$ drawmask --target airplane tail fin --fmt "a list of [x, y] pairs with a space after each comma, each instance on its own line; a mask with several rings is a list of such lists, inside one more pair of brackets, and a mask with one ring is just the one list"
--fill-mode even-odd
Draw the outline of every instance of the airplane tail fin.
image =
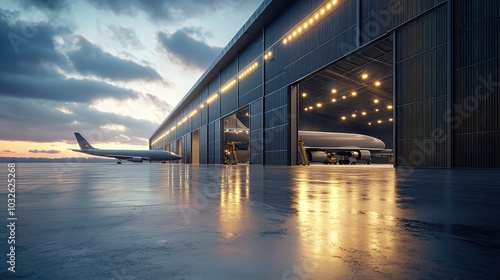
[[96, 149], [78, 132], [76, 132], [74, 133], [78, 143], [81, 149], [81, 150], [86, 149]]

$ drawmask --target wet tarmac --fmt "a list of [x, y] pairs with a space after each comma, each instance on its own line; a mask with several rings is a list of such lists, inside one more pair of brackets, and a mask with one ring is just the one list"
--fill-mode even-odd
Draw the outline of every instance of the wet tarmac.
[[[16, 273], [8, 272], [7, 194], [7, 182], [0, 188], [0, 216], [5, 224], [0, 232], [0, 278], [39, 279], [500, 279], [500, 170], [397, 170], [387, 165], [282, 167], [262, 166], [217, 166], [171, 164], [127, 163], [120, 166], [113, 163], [87, 164], [37, 164], [19, 163], [17, 167], [16, 217]], [[6, 182], [7, 166], [0, 173]]]

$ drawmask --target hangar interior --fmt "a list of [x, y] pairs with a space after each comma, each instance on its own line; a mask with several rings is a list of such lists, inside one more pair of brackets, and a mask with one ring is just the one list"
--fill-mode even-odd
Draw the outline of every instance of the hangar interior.
[[[298, 106], [298, 130], [352, 133], [367, 135], [378, 138], [384, 142], [387, 149], [393, 149], [393, 124], [395, 120], [393, 112], [393, 36], [388, 36], [375, 43], [367, 46], [358, 51], [307, 77], [300, 82], [298, 86], [299, 99]], [[379, 158], [373, 157], [371, 163], [389, 163], [388, 158]], [[351, 163], [356, 163], [355, 159], [351, 159]]]

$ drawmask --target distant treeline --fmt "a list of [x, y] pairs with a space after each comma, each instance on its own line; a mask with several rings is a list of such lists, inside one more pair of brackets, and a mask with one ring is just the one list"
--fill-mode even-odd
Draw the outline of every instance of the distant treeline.
[[0, 157], [0, 162], [3, 163], [13, 162], [16, 163], [74, 163], [92, 163], [105, 162], [116, 161], [115, 159], [99, 158], [91, 158], [75, 157], [61, 158], [57, 158], [51, 159], [53, 158], [31, 157]]

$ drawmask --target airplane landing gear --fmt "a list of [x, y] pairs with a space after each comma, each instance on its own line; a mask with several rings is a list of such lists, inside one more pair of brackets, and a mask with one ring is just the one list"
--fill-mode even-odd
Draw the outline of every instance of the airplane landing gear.
[[117, 163], [118, 164], [122, 164], [122, 162], [120, 158]]

